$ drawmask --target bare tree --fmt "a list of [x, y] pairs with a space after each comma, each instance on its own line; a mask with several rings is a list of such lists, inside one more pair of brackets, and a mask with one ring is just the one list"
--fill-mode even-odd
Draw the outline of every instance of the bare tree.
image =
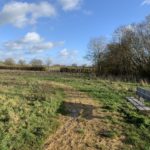
[[102, 69], [103, 62], [104, 56], [107, 46], [106, 42], [106, 38], [102, 37], [97, 37], [99, 38], [95, 38], [91, 39], [88, 45], [88, 52], [86, 58], [91, 61], [96, 68], [96, 74], [99, 75], [101, 73]]
[[18, 64], [22, 66], [26, 65], [26, 61], [22, 59], [21, 58], [18, 62]]
[[11, 65], [9, 66], [15, 65], [15, 60], [12, 58], [7, 58], [6, 60], [5, 58], [4, 64], [7, 65]]
[[126, 26], [122, 26], [120, 27], [116, 30], [115, 31], [113, 35], [113, 41], [110, 45], [109, 43], [109, 59], [112, 65], [111, 69], [115, 70], [115, 72], [117, 72], [120, 74], [139, 74], [139, 71], [143, 68], [147, 61], [146, 59], [147, 57], [145, 53], [146, 52], [142, 41], [138, 31], [139, 29], [138, 25], [132, 24], [133, 25]]
[[31, 65], [33, 66], [38, 67], [43, 65], [43, 61], [39, 59], [32, 59], [30, 62]]
[[49, 57], [46, 61], [46, 66], [49, 67], [52, 63], [52, 59], [50, 58]]
[[99, 38], [95, 38], [91, 39], [88, 45], [88, 52], [86, 56], [86, 59], [90, 61], [95, 65], [98, 65], [96, 64], [100, 61], [99, 60], [103, 54], [105, 50], [106, 46], [106, 39], [103, 37], [97, 37]]
[[118, 28], [115, 30], [113, 35], [112, 40], [109, 44], [106, 44], [105, 40], [102, 38], [98, 38], [92, 39], [89, 43], [88, 47], [89, 49], [88, 53], [86, 57], [88, 60], [92, 61], [94, 65], [96, 68], [98, 75], [102, 74], [103, 73], [107, 74], [133, 76], [147, 76], [147, 78], [150, 74], [150, 66], [149, 68], [150, 62], [150, 16], [149, 16], [142, 22], [137, 24], [133, 24], [126, 26], [122, 26]]

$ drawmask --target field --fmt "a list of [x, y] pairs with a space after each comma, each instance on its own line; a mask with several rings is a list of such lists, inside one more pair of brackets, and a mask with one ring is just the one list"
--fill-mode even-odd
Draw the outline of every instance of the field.
[[106, 150], [112, 149], [137, 150], [150, 150], [150, 114], [143, 114], [137, 111], [131, 104], [126, 101], [125, 97], [135, 95], [136, 86], [141, 86], [146, 88], [150, 88], [150, 85], [142, 83], [136, 83], [126, 82], [107, 80], [95, 78], [91, 78], [87, 75], [63, 73], [36, 72], [18, 71], [1, 71], [0, 76], [0, 149], [5, 150], [47, 150], [64, 149], [68, 150], [75, 149], [95, 150], [99, 149]]
[[0, 150], [15, 149], [20, 150], [39, 149], [42, 144], [44, 139], [58, 127], [58, 123], [56, 117], [56, 112], [64, 97], [63, 90], [60, 88], [54, 87], [48, 83], [42, 82], [36, 78], [31, 79], [29, 74], [23, 76], [17, 75], [15, 73], [5, 72], [0, 75]]

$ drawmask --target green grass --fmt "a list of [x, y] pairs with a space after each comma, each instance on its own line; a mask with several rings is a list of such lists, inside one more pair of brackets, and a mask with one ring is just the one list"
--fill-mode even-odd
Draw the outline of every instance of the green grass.
[[0, 75], [0, 150], [38, 150], [42, 149], [43, 144], [47, 137], [56, 130], [60, 123], [57, 120], [57, 111], [62, 102], [64, 95], [63, 90], [59, 88], [55, 88], [48, 84], [35, 79], [34, 80], [27, 77], [25, 79], [21, 76], [16, 76], [9, 74], [5, 73]]
[[98, 134], [102, 137], [109, 138], [111, 138], [115, 137], [116, 133], [115, 131], [103, 130], [105, 131], [102, 131]]
[[[81, 74], [60, 74], [41, 72], [43, 73], [27, 72], [2, 72], [0, 75], [0, 149], [5, 150], [29, 150], [42, 149], [43, 142], [49, 134], [56, 130], [59, 124], [57, 121], [57, 110], [67, 113], [60, 107], [61, 103], [65, 96], [62, 89], [58, 88], [51, 87], [48, 83], [50, 81], [60, 82], [72, 86], [78, 90], [86, 93], [98, 102], [100, 103], [101, 109], [104, 113], [112, 114], [105, 117], [106, 121], [110, 128], [106, 132], [102, 132], [98, 133], [102, 138], [113, 138], [116, 136], [123, 137], [123, 144], [122, 149], [141, 150], [150, 150], [150, 118], [147, 114], [143, 114], [137, 111], [130, 103], [126, 101], [125, 96], [135, 96], [135, 91], [137, 86], [141, 86], [148, 89], [150, 85], [141, 85], [138, 83], [116, 81], [96, 79], [91, 79], [86, 75], [79, 76]], [[83, 131], [79, 129], [78, 133], [83, 133]]]
[[47, 67], [48, 71], [60, 71], [60, 68], [62, 67], [58, 66], [49, 66], [51, 67]]
[[84, 134], [84, 129], [82, 128], [78, 128], [77, 127], [76, 132], [80, 134]]
[[[137, 83], [133, 83], [117, 81], [114, 82], [109, 80], [103, 80], [99, 79], [91, 80], [87, 77], [75, 77], [69, 76], [71, 77], [61, 76], [61, 77], [58, 75], [54, 77], [52, 76], [44, 79], [47, 80], [51, 80], [64, 83], [72, 86], [79, 90], [88, 94], [96, 100], [102, 105], [102, 109], [107, 112], [110, 112], [114, 114], [116, 113], [123, 119], [118, 119], [114, 116], [108, 119], [109, 121], [110, 126], [119, 126], [123, 129], [119, 131], [117, 131], [117, 136], [124, 136], [125, 138], [123, 142], [124, 143], [123, 148], [127, 149], [144, 150], [149, 150], [150, 148], [150, 117], [146, 114], [141, 114], [143, 113], [137, 111], [130, 103], [126, 101], [125, 97], [128, 96], [135, 96], [136, 87], [141, 85]], [[115, 132], [109, 132], [108, 136], [113, 137]], [[141, 86], [148, 88], [150, 85], [144, 85]], [[110, 127], [110, 131], [114, 129]]]

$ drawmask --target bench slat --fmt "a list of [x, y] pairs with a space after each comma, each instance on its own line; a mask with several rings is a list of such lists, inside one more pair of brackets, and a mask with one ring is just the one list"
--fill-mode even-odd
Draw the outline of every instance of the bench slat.
[[128, 101], [129, 101], [135, 105], [138, 106], [144, 106], [143, 103], [137, 100], [133, 97], [127, 97]]
[[140, 101], [133, 97], [132, 98], [138, 105], [143, 106], [145, 105]]
[[150, 107], [143, 107], [145, 111], [150, 111]]
[[150, 107], [146, 107], [144, 104], [133, 97], [127, 97], [127, 100], [133, 104], [138, 110], [143, 111], [150, 111]]

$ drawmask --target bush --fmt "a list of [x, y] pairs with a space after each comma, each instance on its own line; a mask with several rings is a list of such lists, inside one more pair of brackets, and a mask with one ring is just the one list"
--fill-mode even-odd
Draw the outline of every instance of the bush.
[[95, 69], [92, 67], [61, 67], [60, 70], [60, 72], [73, 73], [91, 73], [95, 72]]

